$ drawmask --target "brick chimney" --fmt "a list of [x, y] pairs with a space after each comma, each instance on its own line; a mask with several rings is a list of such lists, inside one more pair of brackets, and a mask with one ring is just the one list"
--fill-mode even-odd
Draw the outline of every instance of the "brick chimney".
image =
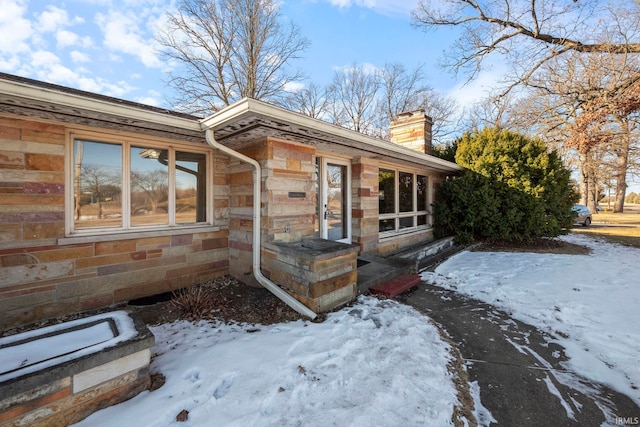
[[391, 142], [398, 144], [422, 153], [431, 154], [432, 150], [431, 132], [432, 128], [432, 118], [426, 115], [423, 109], [412, 111], [399, 114], [397, 118], [390, 123], [390, 136]]

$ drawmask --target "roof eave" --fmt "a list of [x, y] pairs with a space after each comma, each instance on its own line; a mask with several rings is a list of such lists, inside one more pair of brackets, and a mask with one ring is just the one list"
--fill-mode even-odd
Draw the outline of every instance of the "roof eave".
[[220, 128], [224, 126], [230, 121], [240, 118], [244, 115], [253, 114], [275, 119], [301, 127], [334, 136], [347, 141], [353, 141], [365, 144], [377, 150], [394, 152], [401, 158], [415, 163], [427, 165], [444, 171], [455, 172], [464, 170], [459, 165], [431, 155], [421, 153], [404, 147], [320, 120], [252, 99], [245, 98], [233, 104], [200, 121], [203, 130]]
[[70, 93], [52, 88], [39, 87], [26, 83], [15, 81], [0, 80], [0, 93], [53, 104], [59, 104], [78, 109], [98, 112], [102, 114], [125, 117], [145, 122], [158, 123], [191, 131], [201, 131], [201, 126], [195, 118], [183, 118], [160, 112], [147, 110], [143, 108], [119, 104], [99, 99], [92, 98], [79, 94]]

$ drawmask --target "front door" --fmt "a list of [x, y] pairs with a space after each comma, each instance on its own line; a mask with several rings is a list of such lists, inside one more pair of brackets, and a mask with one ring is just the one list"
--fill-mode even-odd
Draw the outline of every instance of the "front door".
[[318, 202], [319, 235], [325, 239], [347, 243], [351, 243], [351, 208], [350, 185], [350, 162], [333, 159], [319, 158], [318, 162], [319, 192]]

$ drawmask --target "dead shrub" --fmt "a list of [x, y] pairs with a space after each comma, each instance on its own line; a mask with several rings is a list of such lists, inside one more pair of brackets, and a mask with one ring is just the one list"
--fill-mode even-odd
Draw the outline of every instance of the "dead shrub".
[[171, 301], [172, 305], [180, 310], [187, 317], [195, 320], [199, 320], [212, 312], [213, 308], [213, 296], [209, 289], [203, 286], [193, 286], [191, 287], [183, 288], [176, 290], [172, 290], [173, 297]]

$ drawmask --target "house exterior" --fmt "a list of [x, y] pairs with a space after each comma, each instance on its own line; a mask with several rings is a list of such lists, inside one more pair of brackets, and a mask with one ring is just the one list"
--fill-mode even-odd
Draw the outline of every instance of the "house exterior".
[[1, 73], [0, 76], [0, 323], [4, 327], [102, 307], [187, 286], [229, 273], [249, 285], [265, 285], [290, 305], [316, 312], [328, 310], [355, 298], [358, 254], [384, 255], [432, 239], [430, 207], [438, 184], [461, 169], [456, 165], [430, 155], [430, 119], [421, 111], [404, 114], [391, 126], [393, 144], [254, 100], [244, 99], [205, 119]]

